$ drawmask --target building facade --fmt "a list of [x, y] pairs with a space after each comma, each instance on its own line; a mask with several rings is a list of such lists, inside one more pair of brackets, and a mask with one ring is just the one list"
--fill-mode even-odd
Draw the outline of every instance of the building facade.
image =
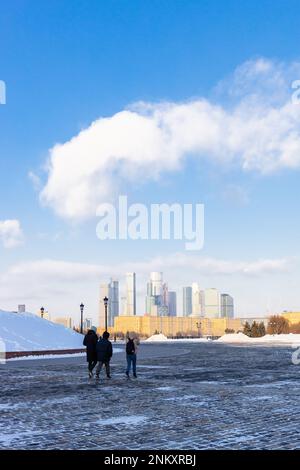
[[188, 286], [187, 287], [183, 287], [182, 292], [182, 298], [183, 302], [182, 311], [182, 316], [184, 316], [186, 317], [191, 315], [192, 313], [192, 287]]
[[209, 288], [204, 290], [204, 316], [207, 318], [220, 318], [220, 296], [219, 291], [215, 288]]
[[171, 316], [177, 316], [177, 295], [175, 291], [169, 291], [168, 294], [168, 315]]
[[73, 321], [71, 317], [55, 317], [57, 318], [53, 319], [53, 322], [61, 325], [67, 328], [73, 329]]
[[162, 272], [151, 272], [149, 281], [147, 284], [147, 294], [145, 302], [146, 314], [152, 316], [158, 316], [158, 307], [167, 307], [168, 297], [168, 288], [167, 284], [163, 282], [163, 276]]
[[136, 314], [136, 274], [134, 273], [127, 273], [126, 276], [126, 315], [129, 316], [135, 316]]
[[282, 314], [283, 317], [291, 323], [289, 324], [295, 324], [300, 323], [300, 312], [294, 312], [288, 311], [290, 312], [284, 311]]
[[199, 326], [199, 320], [195, 317], [179, 317], [163, 316], [159, 317], [149, 316], [132, 316], [130, 317], [117, 317], [115, 320], [115, 325], [111, 332], [116, 331], [125, 333], [128, 332], [135, 332], [142, 336], [150, 336], [158, 332], [160, 332], [169, 337], [175, 337], [179, 334], [190, 335], [197, 337], [199, 333], [204, 337], [215, 337], [222, 336], [225, 332], [226, 329], [231, 329], [237, 332], [237, 331], [242, 330], [243, 326], [241, 319], [221, 318], [201, 318]]
[[220, 301], [220, 308], [221, 318], [233, 318], [234, 316], [234, 301], [233, 297], [228, 294], [221, 294]]
[[195, 317], [199, 317], [202, 315], [202, 311], [201, 292], [198, 283], [194, 283], [196, 282], [192, 283], [192, 316]]
[[98, 324], [101, 329], [105, 328], [105, 307], [103, 299], [106, 297], [108, 298], [107, 313], [107, 323], [110, 328], [114, 325], [114, 320], [119, 314], [119, 281], [111, 279], [109, 283], [100, 285], [100, 290], [99, 313], [99, 320]]

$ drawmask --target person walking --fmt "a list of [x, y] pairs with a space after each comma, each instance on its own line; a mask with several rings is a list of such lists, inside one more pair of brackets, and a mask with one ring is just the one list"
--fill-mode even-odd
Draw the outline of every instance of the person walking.
[[98, 342], [96, 347], [98, 364], [97, 363], [96, 374], [96, 378], [99, 378], [101, 369], [104, 364], [105, 366], [107, 378], [111, 378], [110, 371], [110, 361], [113, 354], [113, 351], [112, 344], [108, 339], [110, 335], [109, 332], [105, 331], [102, 336], [102, 337]]
[[83, 343], [84, 346], [86, 346], [86, 355], [88, 364], [88, 368], [89, 378], [93, 378], [93, 370], [95, 367], [97, 363], [97, 359], [96, 346], [98, 341], [98, 337], [96, 333], [95, 329], [91, 328], [91, 329], [87, 331], [87, 333], [84, 338]]
[[137, 378], [136, 368], [137, 356], [137, 347], [138, 343], [137, 339], [132, 338], [134, 337], [127, 336], [126, 351], [127, 367], [126, 371], [126, 375], [129, 379], [131, 367], [132, 364], [133, 374], [134, 378]]

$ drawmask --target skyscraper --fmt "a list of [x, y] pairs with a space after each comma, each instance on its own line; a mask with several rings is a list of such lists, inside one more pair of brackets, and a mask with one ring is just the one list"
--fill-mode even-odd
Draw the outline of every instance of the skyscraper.
[[220, 296], [219, 291], [215, 288], [209, 288], [204, 290], [204, 316], [208, 318], [219, 318], [220, 316]]
[[168, 287], [167, 283], [163, 283], [162, 288], [162, 304], [163, 306], [167, 306], [168, 304], [169, 298]]
[[177, 316], [177, 296], [175, 291], [169, 291], [168, 294], [168, 315], [171, 316]]
[[150, 276], [151, 290], [151, 295], [156, 296], [162, 296], [163, 294], [163, 276], [162, 272], [151, 272]]
[[198, 317], [202, 316], [202, 305], [201, 292], [198, 283], [192, 283], [192, 317]]
[[183, 313], [182, 311], [183, 316], [190, 316], [192, 313], [192, 287], [188, 286], [187, 287], [183, 287]]
[[136, 274], [134, 273], [127, 273], [126, 276], [126, 315], [131, 316], [135, 316], [136, 314]]
[[105, 325], [105, 308], [103, 300], [105, 296], [108, 298], [107, 313], [108, 327], [114, 326], [114, 318], [119, 315], [119, 281], [111, 279], [109, 283], [100, 285], [100, 294], [99, 317], [99, 327], [104, 329]]
[[114, 318], [119, 315], [119, 282], [116, 280], [111, 279], [109, 286], [109, 291], [110, 295], [109, 300], [110, 312], [108, 325], [113, 327], [114, 323]]
[[221, 317], [226, 318], [233, 318], [234, 316], [234, 301], [233, 297], [228, 294], [221, 294]]
[[[146, 313], [153, 316], [158, 316], [158, 309], [154, 307], [167, 307], [168, 289], [166, 283], [163, 283], [163, 276], [162, 272], [151, 272], [149, 281], [147, 284], [146, 309]], [[160, 310], [160, 312], [165, 312], [160, 314], [165, 317], [167, 311], [166, 308]]]

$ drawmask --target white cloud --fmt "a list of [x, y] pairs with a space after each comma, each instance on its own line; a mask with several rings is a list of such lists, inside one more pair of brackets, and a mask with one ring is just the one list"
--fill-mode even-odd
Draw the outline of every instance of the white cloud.
[[300, 76], [300, 63], [285, 64], [277, 63], [264, 59], [246, 62], [216, 88], [219, 94], [215, 102], [202, 98], [183, 103], [139, 103], [108, 118], [100, 118], [66, 143], [56, 145], [51, 149], [47, 166], [48, 180], [40, 195], [41, 201], [52, 208], [59, 216], [70, 219], [82, 219], [94, 216], [98, 204], [109, 200], [126, 184], [134, 184], [157, 179], [164, 172], [177, 171], [182, 168], [187, 157], [206, 159], [222, 165], [234, 165], [242, 169], [268, 173], [285, 168], [295, 169], [300, 167], [300, 107], [292, 103], [291, 82]]
[[[266, 273], [272, 273], [281, 272], [289, 270], [292, 264], [290, 260], [286, 258], [278, 259], [264, 259], [253, 261], [234, 261], [217, 259], [185, 254], [185, 253], [172, 253], [167, 256], [154, 258], [140, 262], [126, 262], [116, 265], [80, 263], [49, 259], [44, 259], [19, 263], [11, 266], [1, 277], [1, 281], [2, 285], [21, 281], [25, 284], [36, 286], [37, 290], [42, 286], [51, 288], [52, 283], [62, 286], [62, 284], [70, 284], [95, 281], [99, 283], [112, 276], [118, 278], [124, 277], [126, 272], [135, 271], [140, 276], [148, 276], [151, 271], [163, 270], [166, 272], [169, 270], [173, 272], [177, 268], [181, 273], [183, 269], [193, 270], [195, 274], [200, 276], [217, 274], [228, 275], [262, 275]], [[186, 282], [182, 279], [183, 284]]]
[[0, 241], [5, 248], [13, 248], [23, 243], [23, 239], [24, 239], [22, 230], [20, 222], [17, 220], [5, 220], [0, 222]]
[[155, 258], [148, 263], [141, 263], [138, 267], [145, 269], [149, 272], [149, 270], [180, 269], [189, 269], [201, 276], [222, 274], [220, 275], [233, 275], [233, 274], [249, 276], [256, 276], [270, 273], [274, 273], [286, 271], [290, 269], [292, 265], [292, 261], [286, 258], [278, 259], [261, 259], [254, 261], [241, 261], [225, 260], [213, 258], [191, 255], [193, 256], [180, 252], [163, 257], [159, 257]]
[[32, 171], [29, 171], [28, 173], [28, 177], [32, 184], [35, 190], [37, 191], [41, 189], [42, 183], [40, 178], [37, 174]]

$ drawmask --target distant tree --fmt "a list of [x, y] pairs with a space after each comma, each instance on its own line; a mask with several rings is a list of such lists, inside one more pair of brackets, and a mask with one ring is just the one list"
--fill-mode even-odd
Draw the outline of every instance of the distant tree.
[[260, 322], [258, 325], [258, 329], [259, 337], [265, 336], [266, 332], [266, 330], [264, 322]]
[[254, 321], [251, 326], [251, 337], [256, 338], [260, 336], [259, 326], [257, 322], [255, 321]]
[[234, 329], [226, 328], [225, 330], [225, 334], [231, 334], [235, 333], [235, 330]]
[[176, 338], [182, 338], [183, 336], [182, 331], [181, 333], [180, 331], [176, 333]]
[[295, 324], [290, 324], [289, 327], [289, 332], [292, 333], [296, 334], [300, 334], [300, 322]]
[[251, 337], [251, 327], [248, 321], [246, 321], [244, 325], [243, 332], [246, 335], [250, 337]]
[[289, 322], [283, 317], [279, 315], [275, 315], [271, 316], [268, 323], [267, 330], [268, 334], [284, 334], [289, 333], [290, 328], [289, 326]]

